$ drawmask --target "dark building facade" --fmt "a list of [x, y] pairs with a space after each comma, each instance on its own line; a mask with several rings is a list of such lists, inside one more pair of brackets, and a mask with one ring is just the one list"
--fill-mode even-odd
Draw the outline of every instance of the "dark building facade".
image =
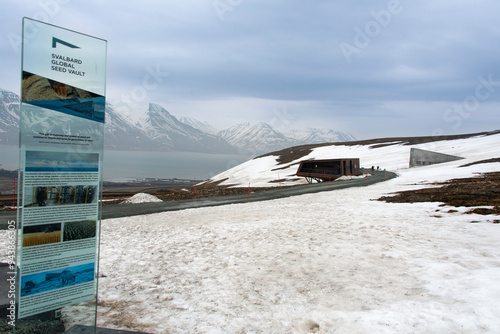
[[359, 158], [350, 158], [346, 159], [311, 160], [301, 162], [296, 174], [298, 176], [305, 177], [310, 183], [313, 179], [319, 181], [324, 181], [333, 180], [345, 175], [352, 175], [354, 176], [361, 175], [360, 164]]

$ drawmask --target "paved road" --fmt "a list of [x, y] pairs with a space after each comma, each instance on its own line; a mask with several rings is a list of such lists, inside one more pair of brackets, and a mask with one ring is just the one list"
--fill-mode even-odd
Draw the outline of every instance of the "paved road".
[[[174, 201], [154, 203], [146, 203], [122, 205], [109, 205], [103, 206], [101, 219], [106, 219], [140, 215], [169, 211], [181, 210], [191, 208], [197, 208], [223, 205], [247, 202], [247, 194], [242, 195], [237, 195], [220, 197], [204, 198], [189, 200]], [[278, 188], [271, 190], [249, 194], [249, 202], [253, 202], [269, 200], [305, 194], [352, 187], [361, 187], [393, 178], [397, 176], [395, 173], [382, 171], [378, 172], [368, 171], [372, 175], [366, 178], [357, 178], [352, 180], [318, 183], [289, 187]], [[16, 219], [16, 212], [0, 212], [0, 229], [5, 229], [8, 221]]]

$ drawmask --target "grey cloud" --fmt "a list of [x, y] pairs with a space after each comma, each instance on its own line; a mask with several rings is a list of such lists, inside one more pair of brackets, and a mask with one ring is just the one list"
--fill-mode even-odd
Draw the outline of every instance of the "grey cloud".
[[[348, 2], [283, 0], [271, 1], [219, 1], [228, 6], [222, 14], [213, 6], [218, 1], [143, 1], [139, 4], [131, 1], [94, 1], [78, 2], [71, 1], [60, 8], [60, 14], [50, 18], [52, 23], [108, 39], [108, 86], [113, 86], [110, 92], [129, 91], [143, 80], [148, 66], [159, 66], [170, 74], [158, 89], [148, 93], [159, 103], [171, 100], [195, 101], [242, 98], [250, 98], [285, 101], [311, 101], [309, 113], [312, 120], [339, 114], [345, 125], [350, 114], [353, 122], [367, 122], [366, 128], [373, 127], [373, 118], [387, 120], [379, 129], [380, 133], [393, 131], [394, 127], [413, 130], [406, 120], [424, 118], [416, 131], [430, 131], [428, 122], [441, 122], [445, 104], [460, 103], [474, 92], [481, 77], [500, 81], [498, 62], [500, 32], [497, 15], [500, 11], [500, 3], [490, 0], [478, 2], [462, 1], [415, 1], [405, 0]], [[0, 24], [2, 31], [20, 30], [21, 16], [34, 14], [41, 9], [37, 1], [15, 2], [2, 2], [2, 9], [13, 14]], [[461, 127], [450, 131], [468, 131], [489, 123], [481, 115], [492, 115], [486, 112], [464, 121]], [[12, 53], [5, 39], [0, 45], [0, 50], [6, 50], [6, 62], [17, 65], [19, 55]], [[412, 103], [434, 103], [434, 107], [418, 115], [410, 107]], [[500, 99], [500, 88], [496, 88], [484, 103], [497, 103]], [[341, 47], [343, 42], [356, 48], [348, 61]], [[383, 106], [399, 100], [401, 110], [385, 110]], [[9, 69], [5, 76], [11, 81], [19, 77], [16, 69]]]

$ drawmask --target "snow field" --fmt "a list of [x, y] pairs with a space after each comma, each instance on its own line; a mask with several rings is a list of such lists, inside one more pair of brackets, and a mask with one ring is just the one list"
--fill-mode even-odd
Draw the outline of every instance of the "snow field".
[[[447, 212], [449, 208], [440, 208], [438, 203], [392, 204], [372, 200], [388, 192], [415, 187], [410, 183], [423, 178], [431, 179], [438, 165], [419, 168], [420, 178], [413, 172], [381, 184], [270, 201], [181, 211], [102, 221], [101, 270], [108, 276], [100, 279], [100, 300], [110, 307], [99, 308], [100, 325], [162, 333], [425, 333], [433, 332], [480, 333], [500, 332], [500, 289], [497, 284], [500, 274], [499, 226], [488, 223], [494, 217]], [[458, 174], [466, 172], [449, 166], [447, 174], [459, 170]], [[485, 223], [473, 224], [469, 221], [480, 221]]]
[[[410, 146], [397, 145], [373, 149], [364, 146], [317, 148], [306, 158], [360, 157], [363, 167], [374, 165], [397, 171], [399, 178], [370, 186], [338, 190], [269, 201], [194, 209], [102, 221], [99, 293], [98, 326], [134, 330], [159, 334], [170, 333], [500, 333], [500, 225], [490, 223], [499, 217], [464, 214], [469, 208], [454, 208], [459, 212], [448, 212], [451, 207], [440, 207], [438, 203], [387, 203], [374, 200], [381, 196], [400, 191], [429, 187], [431, 183], [500, 170], [500, 162], [458, 167], [469, 162], [498, 157], [499, 135], [413, 146], [467, 158], [444, 164], [407, 169]], [[277, 179], [275, 156], [244, 163], [214, 178], [229, 177], [229, 184], [270, 186], [269, 180]], [[6, 255], [6, 238], [0, 238], [1, 259]], [[289, 167], [288, 173], [295, 172], [296, 167]], [[281, 178], [287, 172], [280, 169]]]

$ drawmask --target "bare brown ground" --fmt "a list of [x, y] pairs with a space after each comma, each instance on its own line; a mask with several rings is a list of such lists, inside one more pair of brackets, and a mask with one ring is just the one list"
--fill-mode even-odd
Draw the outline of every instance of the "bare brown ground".
[[[191, 199], [213, 197], [237, 195], [246, 194], [250, 191], [252, 193], [264, 191], [275, 188], [229, 188], [224, 186], [220, 186], [216, 183], [212, 183], [208, 185], [202, 185], [194, 187], [193, 185], [173, 186], [148, 186], [143, 184], [133, 183], [127, 183], [113, 184], [109, 183], [104, 186], [103, 197], [103, 205], [117, 204], [129, 198], [138, 193], [147, 193], [155, 196], [164, 201], [187, 200]], [[11, 210], [15, 199], [11, 193], [7, 195], [0, 195], [0, 211]]]
[[144, 185], [132, 184], [122, 184], [118, 187], [108, 182], [108, 186], [105, 185], [103, 195], [104, 205], [111, 204], [116, 204], [131, 197], [135, 194], [141, 192], [150, 194], [155, 196], [163, 201], [190, 200], [190, 199], [216, 197], [238, 195], [247, 194], [248, 192], [253, 193], [265, 191], [276, 188], [270, 187], [261, 187], [257, 188], [251, 187], [232, 187], [219, 185], [225, 180], [195, 185], [163, 186], [159, 185], [148, 187]]
[[[471, 207], [467, 213], [474, 213], [486, 215], [500, 215], [500, 172], [493, 172], [489, 173], [481, 174], [476, 177], [460, 179], [454, 179], [446, 182], [438, 183], [433, 183], [436, 187], [400, 192], [393, 196], [384, 196], [378, 199], [379, 200], [394, 203], [434, 202], [442, 202], [443, 205], [459, 207], [460, 206]], [[472, 207], [488, 206], [493, 208], [472, 208]], [[500, 223], [500, 220], [495, 220], [496, 223]]]

